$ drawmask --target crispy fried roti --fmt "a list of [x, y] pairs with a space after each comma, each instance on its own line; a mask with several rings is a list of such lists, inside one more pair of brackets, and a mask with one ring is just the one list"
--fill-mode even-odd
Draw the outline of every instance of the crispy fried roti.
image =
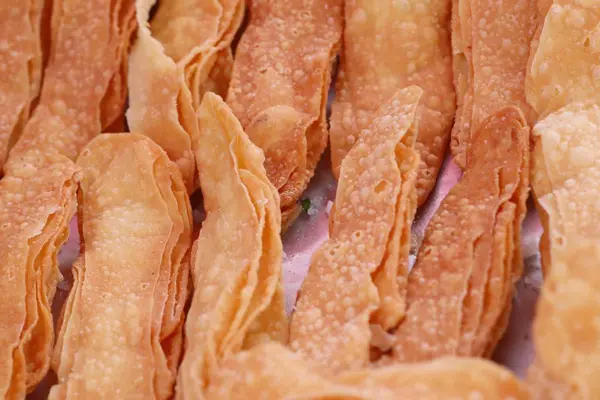
[[420, 163], [417, 181], [418, 204], [423, 204], [434, 185], [447, 147], [455, 109], [455, 95], [452, 80], [452, 65], [449, 28], [451, 5], [450, 0], [434, 0], [425, 2], [418, 0], [399, 2], [390, 1], [351, 0], [345, 2], [345, 22], [343, 46], [336, 86], [336, 97], [332, 106], [331, 129], [331, 156], [334, 175], [338, 176], [343, 159], [358, 139], [361, 131], [369, 126], [378, 108], [400, 89], [410, 85], [417, 85], [424, 90], [422, 105], [419, 112], [419, 131], [416, 148], [420, 156]]
[[520, 259], [516, 256], [520, 226], [526, 212], [525, 202], [527, 197], [528, 173], [529, 129], [521, 112], [516, 108], [508, 106], [486, 120], [472, 144], [466, 172], [458, 184], [452, 188], [429, 224], [415, 265], [408, 279], [406, 318], [401, 323], [395, 333], [397, 339], [392, 351], [392, 360], [403, 362], [415, 362], [433, 359], [448, 355], [481, 356], [497, 323], [505, 321], [500, 317], [511, 295], [516, 273], [520, 273]]
[[224, 362], [222, 366], [211, 378], [206, 397], [208, 399], [244, 399], [249, 398], [276, 399], [399, 399], [418, 400], [483, 398], [488, 399], [529, 399], [528, 388], [507, 370], [488, 361], [477, 359], [444, 358], [433, 362], [409, 365], [397, 365], [375, 369], [365, 369], [344, 373], [332, 378], [326, 378], [318, 373], [310, 362], [280, 345], [270, 343], [239, 354]]
[[176, 369], [182, 345], [183, 307], [188, 289], [189, 263], [182, 262], [191, 242], [192, 217], [190, 204], [180, 172], [160, 147], [145, 136], [134, 134], [114, 134], [97, 136], [82, 152], [77, 163], [82, 171], [79, 194], [79, 224], [82, 242], [82, 253], [73, 267], [74, 283], [61, 316], [57, 341], [53, 358], [53, 367], [60, 382], [51, 389], [49, 399], [128, 397], [167, 399], [172, 395]]
[[404, 311], [409, 239], [405, 225], [410, 226], [414, 212], [414, 189], [418, 158], [414, 148], [417, 127], [415, 121], [422, 90], [413, 86], [400, 91], [381, 107], [369, 128], [363, 131], [357, 143], [342, 163], [329, 238], [312, 257], [308, 274], [301, 288], [291, 325], [291, 348], [318, 364], [324, 372], [334, 374], [345, 370], [359, 368], [368, 364], [371, 340], [370, 321], [388, 328], [397, 324]]
[[313, 175], [318, 162], [327, 145], [326, 103], [333, 61], [337, 54], [342, 31], [342, 0], [298, 0], [282, 2], [259, 0], [249, 3], [249, 22], [238, 44], [227, 101], [252, 141], [264, 150], [267, 175], [280, 194], [283, 226], [287, 227], [298, 214], [298, 200]]
[[214, 91], [225, 96], [229, 82], [233, 60], [230, 48], [231, 42], [241, 23], [244, 13], [244, 1], [230, 0], [224, 2], [189, 0], [180, 0], [161, 2], [153, 19], [148, 26], [149, 12], [156, 0], [137, 1], [138, 37], [132, 50], [129, 75], [130, 87], [130, 106], [127, 112], [127, 122], [134, 131], [147, 135], [164, 148], [171, 159], [179, 166], [189, 192], [193, 192], [197, 187], [196, 176], [196, 165], [192, 146], [198, 135], [198, 124], [195, 113], [205, 92]]
[[76, 205], [77, 169], [73, 163], [63, 157], [49, 166], [39, 170], [31, 166], [14, 170], [19, 174], [6, 176], [0, 182], [0, 224], [2, 232], [0, 239], [0, 285], [1, 293], [0, 316], [0, 397], [8, 399], [21, 399], [45, 376], [49, 366], [54, 334], [50, 304], [61, 276], [59, 272], [56, 256], [60, 247], [67, 239], [69, 222], [75, 211]]
[[48, 64], [44, 72], [44, 81], [38, 105], [19, 139], [11, 151], [4, 169], [6, 175], [11, 174], [11, 170], [21, 164], [44, 165], [47, 156], [59, 154], [74, 160], [82, 148], [93, 138], [115, 121], [115, 104], [121, 104], [120, 113], [124, 102], [122, 75], [123, 60], [128, 46], [128, 38], [132, 31], [133, 0], [124, 0], [108, 2], [103, 0], [84, 1], [80, 0], [53, 0], [52, 39]]
[[195, 290], [186, 323], [186, 350], [179, 373], [177, 387], [177, 398], [203, 398], [209, 375], [218, 369], [223, 359], [265, 341], [287, 342], [288, 323], [284, 308], [282, 284], [282, 247], [280, 235], [281, 221], [277, 191], [268, 179], [263, 165], [264, 157], [262, 151], [252, 143], [227, 105], [218, 95], [207, 93], [199, 110], [200, 131], [196, 155], [206, 215], [199, 238], [195, 243], [191, 261]]
[[525, 100], [525, 79], [531, 41], [537, 26], [537, 15], [536, 0], [522, 0], [497, 1], [491, 0], [453, 0], [452, 25], [452, 39], [454, 74], [458, 106], [452, 133], [451, 147], [454, 162], [464, 170], [467, 164], [468, 147], [474, 136], [480, 129], [485, 119], [505, 106], [516, 106], [523, 112], [529, 124], [535, 123], [535, 113]]
[[33, 102], [39, 94], [42, 72], [42, 51], [40, 35], [42, 12], [44, 5], [44, 0], [5, 0], [0, 6], [0, 53], [0, 65], [3, 78], [0, 82], [0, 91], [2, 95], [0, 99], [0, 170], [1, 170], [10, 149], [19, 137], [29, 117]]

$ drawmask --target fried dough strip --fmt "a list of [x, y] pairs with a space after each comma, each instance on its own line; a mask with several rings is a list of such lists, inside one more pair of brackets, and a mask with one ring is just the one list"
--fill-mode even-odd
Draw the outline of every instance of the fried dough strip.
[[[191, 241], [191, 209], [180, 173], [160, 147], [146, 137], [138, 134], [100, 135], [83, 150], [77, 162], [83, 172], [79, 196], [79, 221], [84, 250], [74, 267], [74, 285], [63, 312], [53, 363], [60, 382], [51, 389], [49, 399], [84, 398], [170, 398], [172, 392], [179, 349], [171, 346], [172, 342], [181, 344], [181, 328], [172, 336], [174, 329], [166, 323], [172, 319], [181, 327], [183, 312], [182, 306], [174, 314], [164, 306], [175, 296], [185, 303], [187, 285], [180, 285], [176, 291], [170, 289], [178, 275], [188, 273], [188, 265], [181, 263]], [[166, 365], [172, 351], [176, 353], [171, 368]]]
[[1, 298], [0, 311], [0, 397], [6, 399], [22, 399], [45, 375], [48, 369], [53, 336], [53, 325], [49, 302], [53, 298], [57, 283], [61, 278], [57, 265], [56, 254], [67, 237], [69, 222], [75, 211], [76, 167], [67, 160], [40, 170], [32, 168], [20, 170], [18, 176], [5, 176], [0, 182], [0, 224], [2, 232], [0, 236], [0, 287]]
[[380, 104], [385, 103], [397, 90], [410, 85], [420, 86], [424, 90], [423, 103], [419, 116], [419, 133], [416, 146], [421, 160], [417, 182], [418, 204], [423, 204], [433, 187], [447, 147], [455, 109], [455, 98], [452, 76], [449, 24], [450, 14], [450, 1], [444, 0], [394, 2], [390, 0], [373, 1], [369, 0], [351, 0], [345, 2], [344, 46], [336, 87], [336, 98], [332, 106], [331, 129], [332, 167], [335, 177], [339, 175], [342, 160], [357, 140], [361, 131], [368, 127]]
[[206, 399], [236, 399], [259, 398], [267, 400], [274, 399], [399, 399], [416, 400], [485, 398], [486, 399], [528, 399], [527, 387], [507, 370], [488, 361], [473, 359], [446, 358], [432, 362], [413, 365], [398, 365], [376, 369], [366, 369], [342, 374], [328, 379], [315, 372], [313, 366], [300, 356], [279, 345], [271, 343], [240, 354], [224, 362], [222, 367], [213, 376], [207, 392]]
[[131, 128], [150, 137], [161, 145], [181, 170], [189, 192], [195, 189], [196, 166], [192, 147], [198, 135], [198, 123], [194, 114], [198, 107], [205, 91], [213, 90], [223, 95], [227, 92], [232, 61], [230, 45], [242, 21], [244, 13], [244, 2], [239, 0], [216, 1], [182, 0], [162, 2], [159, 6], [150, 28], [147, 23], [150, 9], [156, 0], [137, 0], [137, 16], [140, 27], [137, 40], [132, 50], [129, 78], [131, 95], [127, 119]]
[[526, 83], [527, 100], [542, 118], [570, 103], [589, 100], [600, 101], [600, 88], [598, 54], [600, 47], [600, 35], [598, 25], [600, 21], [600, 4], [593, 1], [556, 0], [546, 14], [547, 6], [540, 8], [541, 17], [545, 17], [542, 28], [537, 39], [532, 42], [531, 57]]
[[326, 103], [333, 60], [336, 56], [342, 31], [342, 0], [295, 0], [286, 2], [258, 0], [250, 2], [248, 25], [238, 44], [227, 101], [252, 141], [264, 150], [266, 158], [265, 165], [268, 177], [281, 195], [282, 218], [284, 229], [297, 217], [299, 211], [297, 200], [306, 187], [327, 144]]
[[0, 146], [0, 171], [1, 171], [9, 150], [19, 137], [29, 117], [32, 104], [39, 94], [41, 81], [42, 51], [40, 37], [41, 16], [44, 5], [44, 0], [4, 0], [0, 6], [0, 60], [0, 71], [4, 77], [0, 81]]
[[536, 124], [534, 131], [536, 142], [533, 154], [533, 177], [532, 184], [539, 211], [544, 215], [545, 241], [543, 256], [545, 279], [534, 325], [534, 341], [538, 356], [528, 375], [537, 399], [596, 398], [600, 393], [597, 378], [600, 368], [600, 353], [596, 344], [598, 337], [598, 329], [594, 321], [600, 317], [600, 309], [597, 299], [600, 287], [596, 265], [598, 257], [597, 245], [600, 238], [600, 231], [596, 223], [598, 214], [597, 199], [597, 190], [600, 173], [595, 157], [600, 148], [600, 107], [594, 100], [584, 103], [572, 103], [551, 114]]
[[486, 120], [472, 145], [467, 170], [459, 183], [453, 187], [428, 226], [417, 262], [408, 278], [407, 308], [406, 317], [395, 333], [397, 339], [392, 352], [394, 361], [417, 362], [449, 355], [469, 355], [482, 356], [491, 331], [499, 320], [513, 287], [514, 273], [519, 271], [514, 243], [509, 254], [503, 248], [515, 240], [526, 211], [525, 204], [528, 185], [528, 147], [529, 129], [521, 112], [513, 107], [507, 107]]
[[455, 85], [458, 96], [458, 107], [452, 133], [451, 148], [455, 163], [464, 170], [467, 164], [468, 146], [486, 118], [492, 115], [505, 106], [515, 106], [521, 109], [530, 125], [535, 121], [535, 114], [525, 100], [525, 78], [529, 54], [529, 46], [537, 25], [536, 21], [537, 9], [535, 0], [511, 0], [505, 1], [483, 0], [453, 0], [452, 26]]
[[116, 103], [105, 99], [111, 94], [110, 85], [121, 72], [124, 54], [128, 44], [128, 36], [132, 31], [133, 0], [108, 1], [102, 0], [54, 0], [52, 20], [52, 43], [48, 64], [44, 73], [44, 80], [39, 103], [20, 138], [12, 150], [4, 169], [7, 175], [20, 164], [43, 165], [57, 153], [74, 160], [82, 148], [103, 129], [114, 122], [115, 112], [113, 107]]
[[[186, 323], [186, 350], [178, 377], [177, 398], [203, 398], [209, 375], [217, 369], [223, 359], [259, 342], [265, 337], [286, 341], [288, 325], [284, 311], [281, 270], [282, 246], [280, 236], [279, 196], [268, 180], [263, 165], [264, 157], [260, 149], [251, 142], [232, 112], [220, 97], [212, 93], [206, 93], [199, 112], [200, 133], [195, 151], [207, 215], [192, 254], [192, 268], [196, 288]], [[270, 324], [262, 323], [270, 318]]]
[[[398, 92], [378, 111], [369, 129], [363, 130], [359, 140], [342, 163], [329, 240], [322, 245], [312, 258], [308, 274], [302, 286], [291, 324], [291, 347], [317, 364], [328, 374], [365, 366], [369, 361], [369, 347], [371, 340], [369, 322], [374, 311], [380, 311], [374, 318], [376, 323], [393, 324], [392, 318], [400, 318], [403, 311], [403, 296], [397, 296], [393, 289], [400, 293], [406, 288], [398, 282], [398, 287], [389, 287], [384, 280], [375, 278], [380, 285], [376, 286], [371, 276], [381, 274], [395, 277], [399, 273], [407, 274], [408, 249], [404, 243], [392, 243], [401, 240], [395, 232], [405, 232], [404, 224], [410, 225], [411, 218], [401, 211], [403, 207], [412, 208], [411, 198], [414, 194], [414, 185], [418, 156], [413, 148], [417, 129], [415, 120], [422, 89], [412, 86]], [[402, 255], [399, 250], [389, 252], [396, 245], [402, 248]], [[391, 267], [390, 262], [396, 262], [397, 273]], [[399, 313], [392, 305], [400, 307]], [[394, 261], [386, 256], [397, 257]], [[408, 240], [405, 234], [402, 240]]]

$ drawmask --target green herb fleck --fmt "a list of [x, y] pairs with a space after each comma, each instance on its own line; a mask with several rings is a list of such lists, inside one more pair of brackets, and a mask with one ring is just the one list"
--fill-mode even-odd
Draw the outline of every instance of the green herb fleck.
[[308, 212], [311, 206], [311, 200], [308, 198], [301, 200], [301, 205], [304, 212]]

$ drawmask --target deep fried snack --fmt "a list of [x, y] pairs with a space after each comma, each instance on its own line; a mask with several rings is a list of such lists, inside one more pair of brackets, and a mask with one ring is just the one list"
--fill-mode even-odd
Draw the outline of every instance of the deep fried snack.
[[460, 182], [453, 187], [428, 226], [422, 246], [408, 280], [407, 306], [406, 317], [395, 332], [396, 338], [392, 353], [393, 361], [418, 362], [448, 355], [481, 356], [489, 346], [492, 332], [498, 323], [503, 323], [502, 313], [511, 297], [514, 281], [520, 277], [521, 263], [519, 248], [520, 226], [526, 212], [526, 202], [528, 187], [528, 157], [529, 129], [522, 114], [516, 107], [506, 107], [485, 121], [472, 143], [466, 172]]
[[200, 129], [196, 157], [207, 216], [194, 247], [192, 257], [192, 271], [196, 288], [186, 322], [186, 350], [178, 377], [177, 398], [202, 398], [208, 379], [223, 359], [264, 340], [287, 341], [288, 324], [284, 308], [281, 271], [282, 249], [280, 234], [279, 194], [267, 179], [263, 165], [264, 157], [260, 149], [251, 142], [232, 112], [218, 95], [207, 92], [198, 113]]
[[498, 1], [490, 0], [453, 0], [452, 35], [454, 73], [458, 107], [452, 132], [451, 148], [454, 162], [464, 170], [467, 164], [468, 147], [475, 133], [479, 131], [485, 119], [505, 106], [515, 106], [521, 109], [529, 124], [533, 124], [536, 115], [525, 100], [525, 79], [529, 55], [529, 46], [537, 25], [537, 14], [536, 1], [530, 0], [523, 1], [519, 0]]
[[4, 399], [21, 399], [45, 376], [49, 366], [54, 334], [50, 304], [56, 289], [56, 285], [61, 278], [56, 259], [59, 248], [67, 239], [69, 222], [75, 211], [76, 203], [76, 166], [61, 156], [52, 165], [39, 170], [31, 166], [15, 169], [16, 176], [5, 176], [0, 183], [0, 331], [0, 397]]
[[113, 134], [97, 136], [82, 152], [77, 163], [82, 169], [79, 197], [79, 219], [83, 252], [73, 267], [74, 284], [63, 310], [53, 362], [59, 381], [51, 390], [49, 399], [132, 397], [165, 399], [171, 397], [182, 343], [183, 309], [188, 289], [189, 264], [182, 261], [191, 243], [192, 215], [188, 197], [179, 171], [162, 149], [148, 138], [137, 134]]
[[239, 354], [223, 363], [222, 367], [212, 376], [206, 395], [206, 399], [237, 399], [258, 398], [267, 400], [284, 399], [397, 399], [418, 400], [483, 398], [488, 399], [528, 399], [527, 387], [507, 370], [488, 361], [477, 359], [468, 359], [446, 358], [432, 362], [413, 365], [397, 365], [376, 369], [365, 369], [341, 374], [332, 378], [326, 378], [316, 372], [312, 365], [300, 356], [277, 344], [267, 344]]
[[248, 25], [238, 44], [227, 101], [252, 141], [265, 151], [265, 165], [269, 179], [280, 193], [283, 227], [287, 227], [298, 214], [297, 200], [306, 187], [327, 144], [326, 104], [333, 60], [337, 54], [342, 31], [342, 0], [308, 0], [278, 1], [256, 0], [249, 3], [249, 20]]
[[122, 113], [123, 94], [122, 69], [128, 43], [128, 38], [132, 30], [133, 0], [106, 1], [102, 0], [53, 0], [52, 38], [49, 61], [44, 73], [44, 81], [38, 105], [19, 139], [11, 151], [4, 170], [7, 175], [21, 164], [43, 165], [51, 160], [57, 153], [74, 160], [84, 145], [104, 129], [115, 123], [117, 113]]
[[368, 365], [371, 337], [369, 322], [389, 328], [395, 326], [404, 313], [404, 297], [408, 271], [409, 229], [415, 209], [415, 182], [418, 164], [418, 155], [414, 149], [417, 129], [415, 119], [422, 90], [414, 86], [399, 91], [380, 108], [368, 129], [363, 130], [358, 141], [342, 163], [329, 238], [313, 256], [308, 274], [302, 286], [291, 324], [291, 348], [315, 361], [326, 373], [335, 373]]
[[551, 8], [540, 7], [541, 17], [546, 16], [538, 38], [532, 42], [530, 66], [527, 72], [526, 88], [527, 100], [542, 118], [568, 104], [590, 100], [600, 101], [600, 67], [598, 63], [598, 51], [600, 47], [600, 39], [598, 35], [598, 25], [600, 21], [600, 3], [591, 1], [555, 0]]
[[351, 0], [345, 2], [345, 14], [344, 43], [336, 87], [336, 98], [332, 106], [331, 129], [331, 156], [334, 175], [338, 176], [342, 161], [357, 140], [361, 131], [368, 127], [379, 106], [401, 88], [411, 85], [418, 85], [424, 90], [423, 104], [419, 112], [419, 133], [416, 146], [421, 160], [417, 182], [418, 203], [423, 204], [433, 187], [447, 147], [455, 109], [455, 98], [452, 80], [452, 67], [449, 26], [450, 12], [450, 0], [443, 0], [394, 2], [390, 0]]
[[547, 116], [534, 127], [535, 148], [532, 154], [533, 164], [532, 184], [538, 208], [543, 217], [545, 232], [542, 249], [545, 279], [534, 325], [534, 342], [536, 346], [537, 358], [527, 377], [537, 398], [546, 399], [597, 398], [600, 394], [596, 378], [600, 372], [600, 353], [597, 345], [598, 329], [595, 322], [600, 316], [600, 307], [597, 300], [600, 289], [596, 264], [599, 256], [597, 245], [600, 235], [596, 221], [598, 213], [597, 190], [600, 172], [594, 155], [600, 151], [600, 107], [594, 100], [584, 103], [573, 103]]
[[149, 12], [156, 0], [137, 1], [137, 16], [140, 27], [137, 40], [132, 50], [130, 62], [130, 107], [127, 112], [128, 125], [134, 130], [150, 137], [163, 147], [169, 156], [180, 168], [189, 192], [195, 189], [196, 166], [192, 147], [198, 135], [198, 124], [195, 113], [205, 92], [214, 90], [223, 96], [227, 91], [233, 60], [230, 47], [231, 42], [241, 23], [244, 12], [244, 2], [239, 0], [215, 1], [183, 0], [161, 2], [149, 28], [147, 23]]
[[0, 81], [0, 142], [0, 172], [6, 159], [9, 150], [19, 137], [24, 126], [29, 117], [32, 104], [39, 94], [41, 81], [42, 57], [42, 51], [40, 37], [41, 18], [45, 0], [5, 0], [0, 5], [0, 50], [0, 71], [3, 77]]

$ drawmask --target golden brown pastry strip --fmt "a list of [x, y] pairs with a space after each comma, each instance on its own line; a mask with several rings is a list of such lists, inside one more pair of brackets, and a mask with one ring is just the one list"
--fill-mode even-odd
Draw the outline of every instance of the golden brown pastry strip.
[[361, 131], [368, 127], [379, 106], [401, 88], [411, 85], [418, 85], [425, 91], [419, 117], [419, 132], [416, 148], [420, 155], [421, 163], [417, 180], [418, 203], [422, 204], [433, 187], [446, 150], [455, 108], [455, 99], [453, 86], [449, 27], [450, 11], [450, 1], [444, 0], [394, 2], [390, 0], [373, 1], [369, 0], [351, 0], [345, 2], [345, 20], [343, 52], [336, 87], [336, 98], [332, 107], [331, 130], [331, 153], [334, 175], [338, 175], [342, 160], [357, 140]]
[[248, 398], [275, 399], [403, 399], [411, 400], [460, 399], [484, 398], [489, 399], [529, 399], [526, 386], [505, 369], [485, 360], [445, 358], [434, 362], [411, 365], [398, 365], [376, 369], [367, 369], [341, 374], [333, 378], [326, 378], [316, 373], [313, 366], [300, 356], [277, 344], [268, 344], [240, 354], [224, 362], [221, 368], [212, 376], [207, 392], [206, 399], [244, 399]]
[[53, 323], [49, 305], [60, 277], [56, 257], [58, 250], [67, 238], [69, 222], [75, 211], [76, 168], [70, 161], [62, 159], [43, 169], [27, 168], [18, 171], [18, 176], [5, 176], [0, 182], [0, 284], [0, 332], [0, 397], [7, 399], [22, 399], [45, 375], [48, 369], [53, 340]]
[[[326, 372], [333, 373], [365, 366], [368, 362], [371, 337], [369, 322], [372, 313], [378, 310], [381, 304], [386, 304], [374, 318], [376, 323], [394, 326], [403, 313], [403, 296], [396, 296], [405, 289], [399, 280], [396, 285], [386, 285], [385, 279], [375, 279], [379, 285], [374, 284], [372, 275], [391, 275], [393, 280], [398, 275], [407, 274], [408, 249], [406, 245], [407, 235], [398, 236], [395, 232], [405, 232], [404, 223], [409, 225], [412, 218], [401, 211], [403, 207], [411, 207], [418, 156], [413, 148], [416, 134], [415, 118], [422, 91], [413, 86], [400, 91], [380, 108], [368, 129], [363, 131], [357, 143], [342, 163], [329, 240], [313, 255], [309, 272], [302, 286], [291, 324], [291, 347], [314, 361]], [[398, 245], [403, 251], [390, 249]], [[395, 262], [395, 268], [387, 264]], [[398, 257], [393, 260], [385, 256]]]
[[452, 134], [451, 147], [455, 163], [465, 170], [467, 162], [468, 146], [474, 135], [480, 128], [485, 119], [505, 106], [515, 106], [521, 109], [529, 123], [533, 123], [535, 116], [525, 99], [525, 78], [529, 54], [529, 45], [536, 29], [536, 1], [509, 0], [500, 2], [492, 0], [453, 0], [452, 30], [455, 84], [458, 96], [458, 107]]
[[[405, 362], [416, 362], [454, 354], [480, 356], [484, 351], [492, 329], [498, 321], [512, 290], [516, 260], [514, 256], [516, 243], [509, 254], [504, 249], [508, 242], [515, 242], [524, 215], [528, 178], [528, 145], [529, 129], [521, 112], [513, 107], [507, 107], [486, 120], [473, 142], [465, 174], [461, 180], [450, 192], [429, 224], [416, 264], [409, 276], [406, 319], [402, 322], [395, 333], [397, 339], [392, 352], [392, 359]], [[510, 221], [512, 229], [506, 227]]]
[[285, 228], [297, 215], [297, 200], [306, 187], [327, 144], [327, 128], [325, 110], [333, 60], [336, 56], [342, 29], [342, 0], [297, 0], [285, 2], [259, 0], [250, 2], [248, 25], [237, 47], [232, 78], [227, 101], [252, 141], [264, 150], [266, 158], [265, 165], [269, 177], [281, 196], [282, 220]]
[[192, 255], [192, 268], [196, 288], [186, 323], [187, 347], [178, 377], [177, 398], [202, 398], [210, 375], [226, 357], [267, 338], [287, 341], [287, 324], [281, 290], [281, 266], [282, 248], [280, 233], [279, 199], [276, 190], [268, 181], [263, 165], [264, 157], [260, 149], [250, 142], [232, 112], [219, 96], [207, 92], [199, 111], [200, 132], [196, 149], [196, 157], [207, 215]]
[[133, 17], [133, 0], [108, 1], [102, 0], [53, 0], [52, 39], [49, 61], [44, 73], [44, 82], [38, 106], [26, 126], [23, 133], [11, 152], [4, 169], [6, 174], [10, 174], [13, 167], [17, 169], [19, 164], [43, 165], [47, 156], [57, 153], [74, 160], [86, 143], [114, 121], [114, 111], [109, 106], [114, 103], [105, 101], [105, 97], [110, 94], [109, 85], [121, 68]]
[[39, 94], [41, 79], [42, 51], [40, 41], [40, 32], [41, 16], [44, 5], [44, 0], [5, 0], [0, 5], [0, 47], [0, 72], [4, 78], [0, 80], [0, 142], [0, 172], [9, 150], [18, 138], [29, 116], [33, 101]]
[[130, 107], [127, 113], [127, 120], [132, 129], [150, 137], [163, 147], [170, 157], [179, 167], [190, 192], [196, 188], [196, 169], [192, 147], [198, 134], [198, 123], [194, 114], [198, 107], [205, 91], [214, 90], [222, 95], [226, 93], [232, 61], [230, 46], [243, 18], [244, 2], [239, 0], [229, 0], [224, 2], [179, 0], [160, 3], [149, 28], [146, 22], [155, 0], [137, 1], [137, 16], [140, 27], [137, 40], [132, 50], [129, 75], [130, 89]]
[[600, 106], [594, 101], [570, 104], [550, 114], [536, 124], [534, 129], [535, 147], [533, 154], [533, 176], [532, 184], [539, 211], [543, 215], [545, 233], [543, 251], [545, 280], [534, 326], [534, 342], [536, 346], [537, 358], [529, 373], [528, 379], [532, 385], [536, 398], [566, 399], [571, 398], [594, 398], [600, 395], [596, 380], [600, 369], [600, 354], [595, 344], [598, 330], [595, 322], [600, 316], [597, 298], [600, 290], [596, 265], [598, 257], [597, 245], [600, 235], [597, 224], [597, 187], [600, 175], [595, 156], [600, 149]]
[[77, 162], [83, 172], [79, 195], [79, 221], [84, 251], [74, 266], [74, 285], [63, 311], [53, 363], [60, 382], [51, 389], [50, 399], [85, 398], [150, 398], [165, 399], [171, 397], [175, 375], [175, 368], [180, 350], [173, 343], [181, 344], [183, 310], [181, 306], [174, 312], [165, 306], [174, 298], [184, 304], [188, 287], [180, 284], [172, 291], [179, 276], [188, 274], [188, 265], [181, 261], [190, 244], [192, 219], [190, 205], [180, 173], [160, 147], [146, 137], [138, 134], [100, 135], [84, 149]]
[[593, 1], [556, 0], [551, 4], [539, 4], [540, 18], [545, 17], [542, 28], [538, 33], [538, 37], [532, 42], [530, 66], [527, 72], [526, 91], [528, 101], [541, 118], [573, 102], [582, 102], [588, 100], [599, 101], [599, 85], [600, 67], [598, 63], [598, 52], [600, 48], [600, 40], [598, 32], [598, 24], [600, 20], [600, 4]]

